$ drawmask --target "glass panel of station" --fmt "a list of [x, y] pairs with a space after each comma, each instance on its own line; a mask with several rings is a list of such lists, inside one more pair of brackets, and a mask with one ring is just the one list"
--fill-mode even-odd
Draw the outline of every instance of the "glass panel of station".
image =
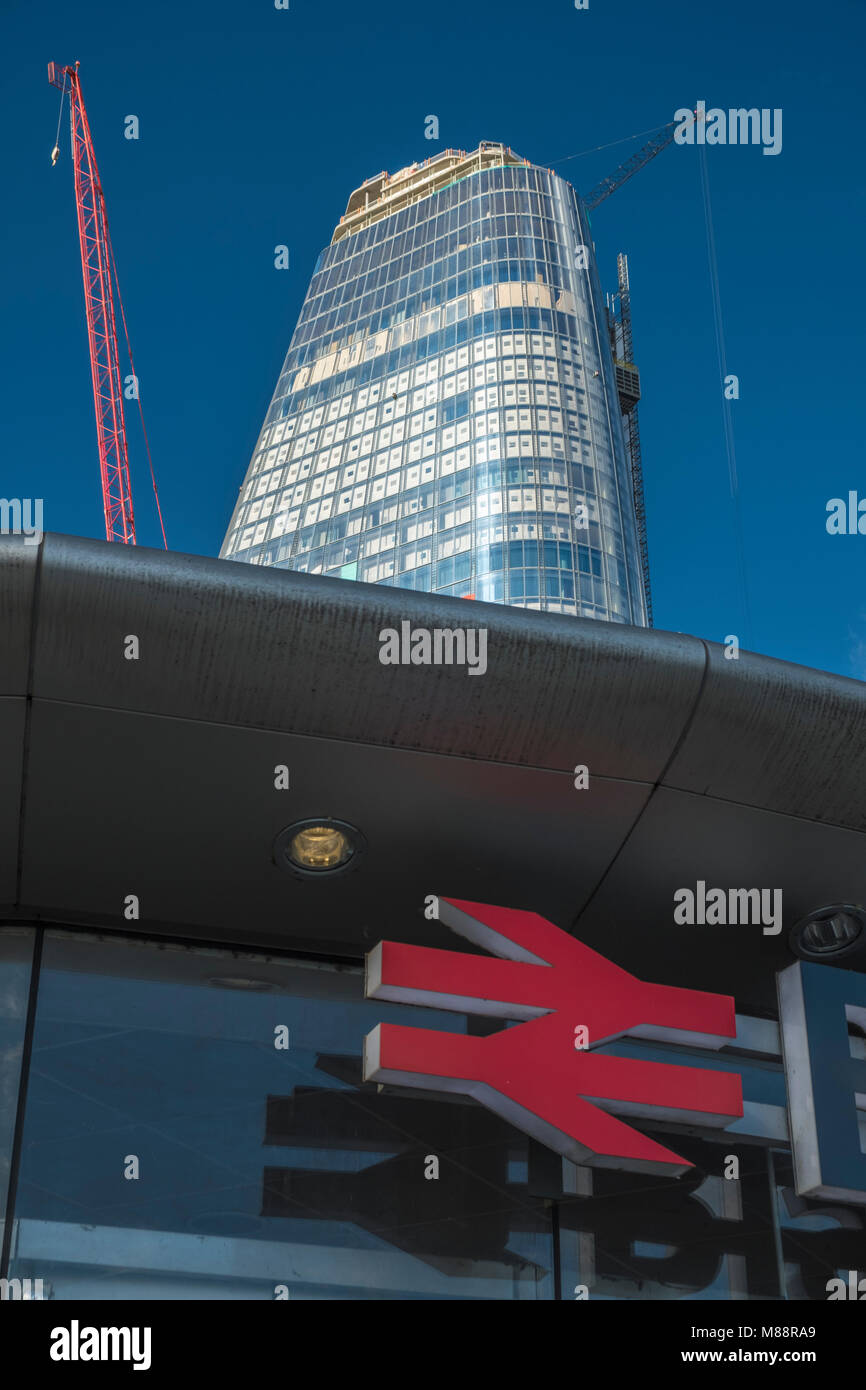
[[841, 1278], [849, 1287], [849, 1271], [858, 1271], [858, 1279], [866, 1275], [866, 1209], [827, 1199], [811, 1199], [798, 1197], [795, 1191], [791, 1154], [777, 1151], [773, 1155], [778, 1216], [781, 1232], [786, 1298], [791, 1299], [827, 1300], [829, 1279]]
[[[676, 1149], [695, 1167], [675, 1180], [564, 1164], [479, 1105], [449, 1097], [362, 1082], [364, 1035], [385, 1021], [450, 1031], [488, 1032], [493, 1022], [364, 999], [362, 968], [102, 935], [45, 931], [18, 1165], [9, 1279], [41, 1281], [47, 1297], [58, 1299], [575, 1299], [584, 1289], [589, 1299], [827, 1299], [827, 1280], [866, 1268], [866, 1213], [857, 1207], [796, 1197], [789, 1153], [745, 1143], [676, 1135]], [[14, 926], [0, 930], [0, 1192], [6, 1193], [15, 1131], [34, 932]], [[739, 1177], [723, 1177], [728, 1154], [739, 1158]], [[558, 1167], [558, 1187], [548, 1182], [552, 1159]]]
[[31, 928], [7, 926], [0, 929], [0, 1233], [4, 1229], [14, 1133], [15, 1128], [35, 934]]
[[42, 1279], [55, 1299], [533, 1299], [553, 1297], [551, 1210], [527, 1192], [526, 1139], [478, 1105], [414, 1094], [391, 1094], [361, 1080], [363, 1037], [383, 1020], [463, 1032], [466, 1022], [456, 1015], [364, 1000], [362, 969], [53, 931], [45, 935], [17, 1193], [17, 1233], [9, 1277]]
[[[670, 1144], [695, 1167], [680, 1178], [651, 1177], [564, 1165], [566, 1184], [573, 1194], [558, 1203], [563, 1298], [680, 1300], [827, 1300], [827, 1281], [855, 1269], [866, 1270], [866, 1214], [862, 1208], [796, 1196], [790, 1152], [753, 1145], [659, 1134], [653, 1137]], [[728, 1156], [738, 1159], [739, 1178], [723, 1177]]]

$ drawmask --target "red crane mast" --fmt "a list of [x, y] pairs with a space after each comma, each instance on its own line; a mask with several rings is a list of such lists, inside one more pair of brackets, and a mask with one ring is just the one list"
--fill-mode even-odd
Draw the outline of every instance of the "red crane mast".
[[78, 72], [78, 65], [61, 67], [51, 62], [48, 66], [48, 82], [69, 93], [71, 137], [74, 166], [76, 203], [103, 501], [107, 540], [136, 544], [112, 282], [116, 275], [108, 230], [106, 208]]

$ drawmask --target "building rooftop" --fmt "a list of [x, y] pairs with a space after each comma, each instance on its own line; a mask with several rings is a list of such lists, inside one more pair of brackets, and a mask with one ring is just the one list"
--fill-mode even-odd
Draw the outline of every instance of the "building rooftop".
[[391, 175], [384, 171], [368, 179], [350, 195], [346, 211], [334, 231], [332, 244], [369, 226], [375, 222], [437, 192], [460, 179], [485, 168], [512, 165], [528, 166], [529, 162], [501, 143], [482, 141], [473, 152], [455, 149], [444, 150], [424, 161], [407, 166]]

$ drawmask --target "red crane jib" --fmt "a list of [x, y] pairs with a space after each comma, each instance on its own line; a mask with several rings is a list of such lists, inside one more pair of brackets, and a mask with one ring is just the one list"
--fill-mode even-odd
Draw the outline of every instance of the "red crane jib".
[[104, 199], [77, 67], [48, 63], [48, 82], [69, 92], [76, 203], [103, 501], [107, 540], [131, 544], [136, 542], [112, 283], [113, 266]]

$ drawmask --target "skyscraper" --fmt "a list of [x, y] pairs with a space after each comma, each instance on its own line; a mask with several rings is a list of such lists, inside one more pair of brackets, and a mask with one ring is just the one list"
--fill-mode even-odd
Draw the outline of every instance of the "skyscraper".
[[623, 339], [604, 304], [586, 212], [572, 186], [551, 171], [530, 164], [502, 145], [484, 142], [472, 154], [449, 149], [420, 164], [369, 179], [352, 194], [329, 246], [320, 256], [220, 554], [229, 559], [640, 625], [648, 621], [632, 470], [623, 421], [623, 399], [638, 392], [636, 371], [620, 356]]

